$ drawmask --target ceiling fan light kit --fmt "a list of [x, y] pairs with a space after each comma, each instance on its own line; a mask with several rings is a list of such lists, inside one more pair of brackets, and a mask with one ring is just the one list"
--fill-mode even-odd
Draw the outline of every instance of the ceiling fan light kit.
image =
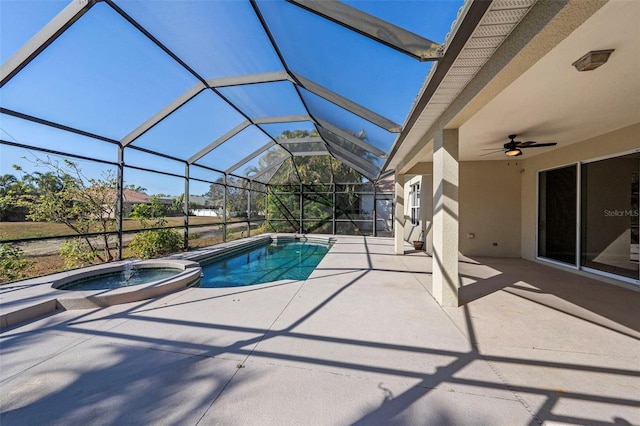
[[546, 147], [558, 145], [556, 142], [544, 143], [538, 143], [534, 141], [528, 141], [524, 142], [514, 140], [517, 136], [516, 134], [512, 134], [507, 137], [511, 140], [509, 142], [503, 145], [504, 152], [507, 156], [512, 157], [522, 156], [522, 150], [520, 149], [529, 148]]
[[486, 155], [490, 155], [500, 151], [505, 152], [503, 153], [510, 157], [515, 157], [523, 155], [521, 149], [528, 148], [533, 148], [548, 147], [557, 145], [557, 142], [540, 143], [533, 141], [527, 141], [523, 142], [514, 140], [517, 136], [516, 134], [512, 134], [507, 137], [511, 140], [504, 144], [502, 148], [487, 148], [482, 150], [495, 151], [487, 154], [483, 154], [482, 156]]

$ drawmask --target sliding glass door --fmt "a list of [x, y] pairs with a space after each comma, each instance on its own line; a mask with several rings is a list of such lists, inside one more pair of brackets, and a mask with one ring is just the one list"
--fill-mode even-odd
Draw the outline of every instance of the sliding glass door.
[[640, 152], [628, 155], [587, 163], [581, 165], [581, 266], [587, 268], [637, 280], [640, 276], [638, 252], [639, 242], [639, 196]]
[[544, 259], [631, 282], [640, 285], [640, 152], [538, 172], [538, 216], [537, 257]]

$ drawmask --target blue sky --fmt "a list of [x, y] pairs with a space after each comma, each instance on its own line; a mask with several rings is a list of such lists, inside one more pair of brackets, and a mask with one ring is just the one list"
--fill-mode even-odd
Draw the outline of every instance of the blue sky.
[[[199, 81], [104, 3], [99, 3], [0, 90], [0, 101], [4, 107], [117, 140], [122, 138]], [[291, 70], [398, 123], [402, 124], [431, 66], [376, 43], [287, 3], [276, 1], [257, 2]], [[283, 66], [262, 29], [249, 3], [244, 1], [128, 1], [115, 2], [174, 52], [197, 73], [207, 79], [283, 70]], [[251, 118], [272, 115], [298, 114], [305, 112], [290, 83], [284, 83], [220, 89], [221, 94], [236, 103], [242, 112], [235, 110], [214, 93], [207, 91], [201, 93], [133, 144], [185, 159], [216, 139], [244, 120], [242, 113]], [[462, 1], [379, 1], [346, 1], [351, 5], [439, 43], [444, 41]], [[68, 3], [58, 1], [22, 1], [0, 0], [0, 59], [4, 62]], [[107, 144], [1, 115], [0, 135], [3, 139], [113, 161], [115, 149]], [[335, 107], [321, 100], [308, 99], [318, 117], [329, 117], [339, 128], [366, 129], [372, 145], [388, 150], [394, 136], [349, 114], [338, 115]], [[239, 160], [235, 156], [252, 152], [262, 139], [256, 129], [250, 128], [235, 138], [238, 145], [224, 144], [206, 157], [206, 163], [223, 169]], [[130, 172], [128, 182], [148, 188], [150, 193], [182, 193], [180, 179]], [[125, 162], [181, 174], [184, 166], [138, 154], [128, 157], [125, 150]], [[24, 151], [1, 146], [0, 173], [12, 173], [11, 164], [20, 163]], [[87, 162], [85, 169], [89, 175], [97, 175], [101, 169]]]

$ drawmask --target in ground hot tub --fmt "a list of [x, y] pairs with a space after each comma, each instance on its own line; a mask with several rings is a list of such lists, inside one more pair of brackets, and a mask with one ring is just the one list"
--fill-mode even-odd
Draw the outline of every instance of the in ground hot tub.
[[71, 272], [65, 277], [56, 281], [52, 284], [53, 288], [61, 291], [57, 301], [64, 309], [82, 309], [107, 306], [137, 301], [156, 297], [189, 287], [197, 283], [201, 277], [201, 266], [196, 262], [185, 260], [165, 260], [133, 261], [99, 265], [86, 269]]

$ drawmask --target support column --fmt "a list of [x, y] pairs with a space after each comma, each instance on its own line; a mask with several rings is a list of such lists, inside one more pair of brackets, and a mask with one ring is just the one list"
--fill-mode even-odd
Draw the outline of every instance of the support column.
[[337, 202], [336, 195], [336, 184], [332, 182], [332, 204], [333, 208], [332, 223], [332, 235], [336, 235], [337, 230], [336, 225], [336, 200]]
[[189, 247], [189, 185], [190, 181], [189, 180], [189, 164], [187, 161], [185, 164], [185, 177], [184, 186], [183, 207], [184, 237], [184, 251], [187, 251]]
[[123, 255], [123, 214], [124, 192], [124, 148], [120, 144], [118, 147], [118, 166], [117, 171], [116, 194], [116, 209], [115, 214], [117, 238], [117, 260], [121, 260]]
[[394, 250], [396, 254], [404, 254], [404, 235], [405, 217], [404, 212], [405, 208], [404, 191], [405, 175], [396, 173], [395, 178], [395, 193], [394, 202], [395, 206], [394, 219], [394, 231], [395, 245]]
[[223, 221], [222, 225], [223, 235], [223, 242], [227, 242], [227, 176], [225, 172], [224, 176], [224, 180], [223, 185], [224, 185], [223, 198]]
[[299, 190], [300, 188], [299, 205], [300, 209], [299, 210], [299, 232], [300, 234], [304, 234], [303, 220], [304, 216], [304, 204], [303, 183], [300, 183], [300, 185]]
[[454, 307], [459, 306], [458, 292], [460, 284], [458, 269], [459, 220], [458, 196], [459, 176], [458, 153], [458, 128], [449, 130], [444, 130], [434, 138], [433, 171], [433, 273], [433, 296], [441, 306]]
[[373, 221], [373, 237], [377, 237], [377, 203], [376, 198], [377, 194], [376, 187], [376, 182], [372, 182], [373, 188], [373, 207], [372, 211]]
[[266, 224], [265, 229], [269, 229], [273, 227], [272, 226], [270, 222], [270, 205], [272, 198], [273, 190], [271, 186], [272, 185], [267, 184], [265, 190], [266, 190], [265, 197], [265, 221], [264, 223]]
[[248, 185], [247, 196], [247, 223], [248, 227], [247, 232], [247, 237], [251, 237], [251, 210], [252, 196], [251, 198], [252, 186], [253, 186], [251, 181], [249, 181], [247, 187]]

